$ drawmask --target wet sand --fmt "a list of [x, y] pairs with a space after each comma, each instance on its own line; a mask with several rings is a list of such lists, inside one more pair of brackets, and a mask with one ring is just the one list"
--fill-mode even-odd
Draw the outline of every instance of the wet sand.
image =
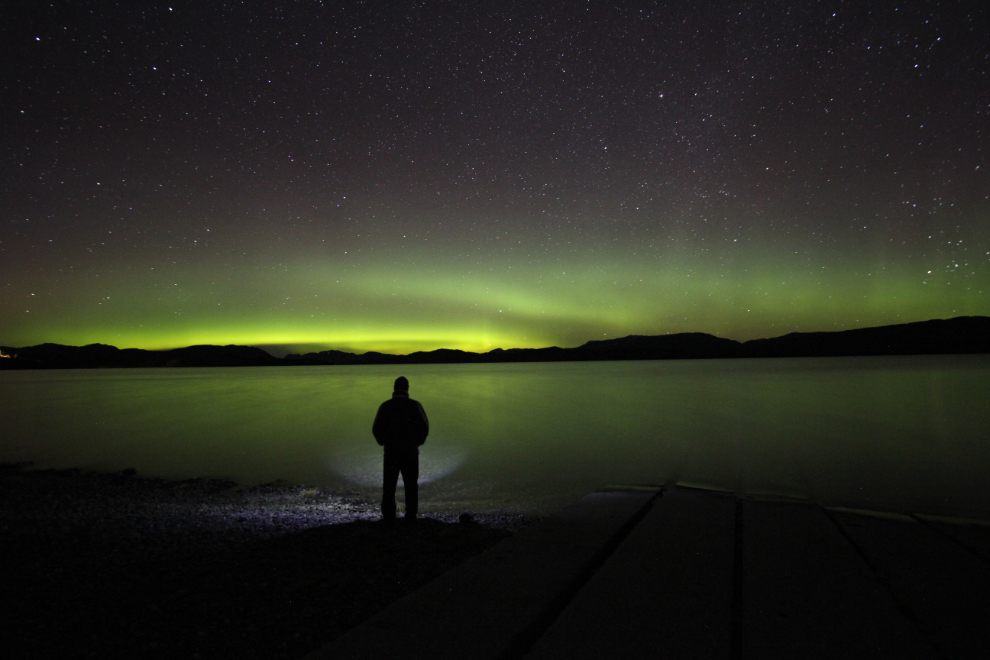
[[280, 482], [245, 488], [228, 481], [205, 479], [167, 481], [130, 475], [85, 473], [74, 470], [34, 470], [0, 465], [0, 578], [4, 587], [0, 615], [5, 623], [5, 656], [17, 658], [176, 658], [297, 658], [323, 645], [449, 569], [482, 552], [535, 519], [489, 513], [475, 515], [472, 523], [459, 523], [453, 516], [433, 517], [427, 510], [415, 526], [378, 523], [377, 503], [352, 493], [333, 493]]

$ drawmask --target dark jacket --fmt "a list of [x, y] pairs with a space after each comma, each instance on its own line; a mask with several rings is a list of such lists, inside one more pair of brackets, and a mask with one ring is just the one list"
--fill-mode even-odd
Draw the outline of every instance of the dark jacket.
[[406, 392], [394, 392], [392, 398], [382, 403], [378, 410], [373, 426], [372, 432], [378, 444], [384, 446], [387, 453], [418, 453], [418, 447], [425, 443], [429, 430], [429, 424], [425, 411], [419, 402], [410, 398]]

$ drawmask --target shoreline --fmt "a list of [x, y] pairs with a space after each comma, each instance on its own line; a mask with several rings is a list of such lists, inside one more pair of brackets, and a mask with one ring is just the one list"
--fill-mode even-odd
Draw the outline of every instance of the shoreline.
[[11, 633], [5, 644], [14, 657], [104, 657], [295, 658], [327, 643], [384, 607], [533, 522], [534, 518], [481, 513], [463, 525], [453, 516], [423, 515], [415, 526], [380, 524], [377, 502], [355, 493], [336, 493], [280, 482], [245, 487], [219, 479], [146, 480], [130, 471], [101, 473], [72, 470], [32, 470], [23, 465], [0, 464], [0, 577], [7, 586], [2, 614]]

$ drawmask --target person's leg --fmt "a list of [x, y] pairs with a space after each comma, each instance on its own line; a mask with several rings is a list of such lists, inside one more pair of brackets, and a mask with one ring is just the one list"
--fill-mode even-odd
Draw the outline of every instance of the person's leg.
[[401, 465], [401, 471], [404, 485], [406, 510], [405, 517], [411, 520], [416, 518], [418, 511], [418, 455], [413, 455], [404, 458]]
[[381, 510], [383, 519], [388, 520], [393, 520], [396, 516], [396, 501], [395, 496], [398, 478], [400, 471], [400, 462], [394, 457], [386, 455], [384, 460], [383, 479], [383, 497], [381, 505]]

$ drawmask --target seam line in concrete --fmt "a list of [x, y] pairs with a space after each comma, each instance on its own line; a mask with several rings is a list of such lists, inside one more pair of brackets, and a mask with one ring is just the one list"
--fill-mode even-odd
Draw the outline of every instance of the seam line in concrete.
[[941, 646], [938, 639], [929, 631], [924, 623], [906, 603], [900, 599], [892, 588], [890, 583], [886, 580], [874, 564], [835, 518], [832, 512], [823, 507], [819, 506], [846, 541], [861, 559], [871, 572], [874, 578], [890, 596], [896, 608], [911, 624], [918, 632], [933, 648], [937, 653]]
[[609, 539], [577, 574], [549, 603], [546, 608], [515, 636], [499, 656], [497, 660], [521, 660], [533, 647], [585, 585], [601, 568], [608, 559], [649, 512], [659, 498], [663, 496], [666, 489], [661, 489], [651, 498]]
[[743, 549], [743, 528], [742, 501], [736, 497], [735, 504], [733, 571], [733, 590], [731, 608], [732, 624], [731, 628], [730, 655], [731, 660], [743, 660], [743, 614], [744, 610], [743, 589], [744, 582], [743, 565], [744, 554]]
[[950, 534], [949, 534], [922, 518], [910, 513], [910, 517], [926, 528], [932, 531], [942, 538], [946, 539], [973, 556], [981, 562], [990, 566], [990, 560], [980, 552], [969, 546]]

